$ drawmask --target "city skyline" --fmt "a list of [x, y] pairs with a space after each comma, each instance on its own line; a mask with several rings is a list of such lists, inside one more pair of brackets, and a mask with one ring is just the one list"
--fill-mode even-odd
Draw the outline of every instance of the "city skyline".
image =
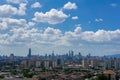
[[91, 55], [95, 55], [101, 56], [105, 55], [120, 54], [120, 49], [119, 51], [120, 45], [120, 16], [119, 18], [120, 10], [120, 1], [118, 0], [64, 0], [66, 1], [58, 0], [49, 0], [51, 1], [45, 0], [0, 0], [0, 50], [0, 54], [3, 55], [8, 55], [11, 53], [13, 53], [18, 56], [22, 56], [20, 55], [26, 56], [28, 52], [28, 49], [31, 48], [32, 50], [33, 55], [50, 54], [53, 50], [57, 54], [64, 54], [68, 52], [69, 50], [73, 50], [76, 53], [81, 52], [83, 56], [84, 55], [91, 53]]

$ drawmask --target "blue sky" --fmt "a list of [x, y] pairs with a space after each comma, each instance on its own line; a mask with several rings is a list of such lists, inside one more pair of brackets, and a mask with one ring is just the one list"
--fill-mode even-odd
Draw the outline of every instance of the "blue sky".
[[72, 50], [76, 53], [80, 52], [84, 55], [88, 55], [86, 54], [90, 53], [93, 55], [98, 55], [102, 56], [103, 55], [116, 54], [120, 53], [119, 46], [120, 48], [120, 1], [118, 0], [0, 0], [0, 53], [3, 55], [10, 55], [8, 54], [13, 53], [16, 55], [21, 55], [25, 56], [28, 52], [28, 48], [31, 47], [32, 49], [32, 53], [35, 54], [39, 54], [41, 55], [47, 53], [49, 54], [54, 50], [56, 54], [61, 54], [66, 53], [70, 50]]

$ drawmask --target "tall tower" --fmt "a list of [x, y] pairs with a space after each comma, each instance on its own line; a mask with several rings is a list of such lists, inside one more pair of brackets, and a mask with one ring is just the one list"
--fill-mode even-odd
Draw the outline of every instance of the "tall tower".
[[29, 48], [28, 58], [31, 58], [31, 48]]

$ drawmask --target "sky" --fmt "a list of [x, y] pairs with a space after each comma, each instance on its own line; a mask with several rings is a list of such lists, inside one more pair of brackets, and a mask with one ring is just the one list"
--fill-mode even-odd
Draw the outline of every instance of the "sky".
[[31, 48], [32, 50], [32, 54], [34, 55], [38, 55], [51, 54], [53, 50], [56, 54], [64, 54], [68, 52], [69, 50], [73, 50], [76, 55], [80, 51], [82, 55], [86, 55], [90, 53], [91, 55], [100, 56], [106, 55], [119, 54], [120, 52], [120, 1], [118, 0], [0, 0], [0, 54], [3, 55], [9, 55], [12, 53], [17, 56], [26, 56], [28, 53], [28, 49]]

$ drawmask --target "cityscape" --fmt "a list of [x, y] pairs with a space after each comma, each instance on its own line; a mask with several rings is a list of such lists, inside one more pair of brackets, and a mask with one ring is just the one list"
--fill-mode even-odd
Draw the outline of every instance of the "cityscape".
[[0, 0], [0, 80], [120, 80], [120, 0]]
[[87, 56], [82, 56], [82, 53], [74, 53], [74, 51], [70, 50], [69, 49], [68, 53], [61, 55], [56, 55], [54, 51], [51, 52], [51, 54], [39, 55], [32, 55], [32, 50], [30, 47], [26, 56], [16, 56], [13, 54], [8, 55], [10, 56], [0, 56], [0, 78], [3, 80], [119, 80], [120, 78], [120, 58], [115, 57], [103, 56], [102, 57], [96, 56], [91, 56], [91, 54], [85, 55]]

